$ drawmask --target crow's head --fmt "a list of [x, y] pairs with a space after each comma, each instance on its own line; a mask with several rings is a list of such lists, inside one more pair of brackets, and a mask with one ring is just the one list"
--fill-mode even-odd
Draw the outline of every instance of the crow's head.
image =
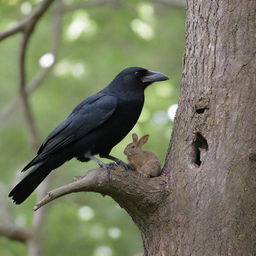
[[120, 72], [115, 78], [112, 82], [111, 84], [115, 86], [128, 88], [135, 89], [143, 89], [143, 90], [149, 85], [154, 82], [168, 80], [169, 78], [163, 74], [159, 72], [147, 70], [147, 69], [139, 67], [129, 67]]

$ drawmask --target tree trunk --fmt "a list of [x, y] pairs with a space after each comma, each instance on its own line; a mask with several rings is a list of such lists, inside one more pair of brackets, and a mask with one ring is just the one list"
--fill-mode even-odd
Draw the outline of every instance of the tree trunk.
[[190, 255], [230, 255], [235, 256], [256, 255], [256, 80], [256, 0], [234, 0], [230, 1], [222, 0], [201, 1], [197, 0], [188, 0], [187, 32], [183, 79], [180, 99], [171, 143], [164, 171], [168, 178], [169, 186], [172, 192], [156, 211], [151, 219], [142, 225], [145, 255], [151, 256], [164, 255], [168, 256], [175, 255], [185, 256]]

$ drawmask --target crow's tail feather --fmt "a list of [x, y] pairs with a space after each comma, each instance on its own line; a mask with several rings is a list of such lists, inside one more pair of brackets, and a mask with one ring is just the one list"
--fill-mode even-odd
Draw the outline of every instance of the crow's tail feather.
[[38, 186], [48, 175], [51, 171], [51, 169], [47, 168], [43, 163], [39, 163], [15, 186], [9, 194], [9, 197], [12, 197], [14, 203], [19, 204], [20, 204], [27, 199], [27, 198]]
[[26, 171], [28, 169], [33, 166], [37, 164], [41, 164], [39, 163], [44, 159], [40, 156], [42, 155], [38, 155], [30, 161], [21, 171], [22, 172]]

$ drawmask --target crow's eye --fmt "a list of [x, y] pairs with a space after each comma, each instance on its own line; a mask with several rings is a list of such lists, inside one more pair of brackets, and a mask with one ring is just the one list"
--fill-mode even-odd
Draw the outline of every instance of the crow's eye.
[[136, 75], [134, 76], [139, 76], [139, 72], [138, 71], [134, 73]]

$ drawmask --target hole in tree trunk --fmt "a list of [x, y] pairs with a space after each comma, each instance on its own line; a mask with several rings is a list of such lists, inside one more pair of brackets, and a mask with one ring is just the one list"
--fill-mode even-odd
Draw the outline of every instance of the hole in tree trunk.
[[208, 145], [207, 141], [203, 136], [201, 133], [197, 132], [195, 135], [195, 139], [192, 145], [193, 146], [194, 156], [193, 162], [198, 166], [200, 166], [202, 162], [202, 153], [206, 152], [208, 149]]
[[205, 106], [204, 108], [200, 108], [196, 109], [196, 113], [200, 114], [204, 113], [207, 108]]

